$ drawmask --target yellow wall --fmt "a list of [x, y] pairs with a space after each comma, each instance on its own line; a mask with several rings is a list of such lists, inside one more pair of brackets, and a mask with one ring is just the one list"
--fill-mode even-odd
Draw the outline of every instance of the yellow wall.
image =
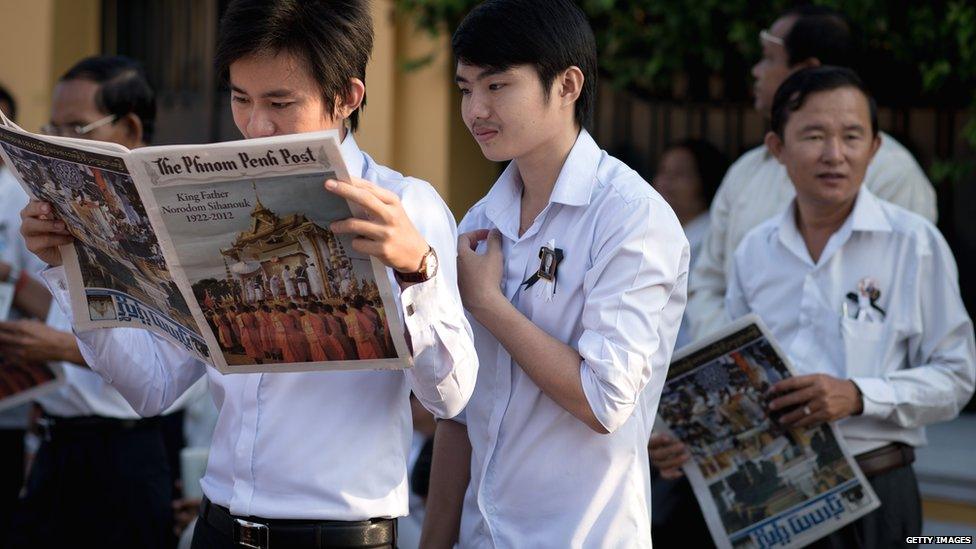
[[11, 91], [19, 105], [18, 124], [29, 130], [36, 131], [48, 118], [51, 89], [58, 76], [79, 58], [98, 53], [100, 42], [100, 2], [96, 0], [0, 0], [3, 30], [0, 34], [0, 82]]

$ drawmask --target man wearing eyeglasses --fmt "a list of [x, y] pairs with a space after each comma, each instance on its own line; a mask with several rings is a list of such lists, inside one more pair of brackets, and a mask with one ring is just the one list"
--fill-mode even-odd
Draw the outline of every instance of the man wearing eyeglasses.
[[[764, 145], [745, 153], [729, 169], [714, 198], [710, 212], [711, 224], [689, 278], [689, 299], [685, 313], [695, 339], [707, 336], [729, 321], [724, 301], [735, 250], [746, 234], [753, 228], [782, 211], [796, 195], [786, 170]], [[762, 58], [753, 66], [755, 108], [768, 119], [776, 91], [790, 75], [802, 69], [821, 65], [850, 66], [855, 60], [851, 28], [841, 14], [820, 6], [804, 6], [785, 12], [768, 29], [761, 32]], [[931, 184], [909, 151], [890, 136], [882, 132], [880, 148], [868, 168], [864, 184], [874, 195], [919, 214], [933, 222], [936, 218], [935, 194]], [[657, 476], [652, 488], [654, 543], [665, 547], [677, 541], [667, 535], [678, 535], [682, 543], [688, 543], [687, 532], [706, 533], [702, 516], [694, 511], [697, 506], [687, 482], [669, 483]], [[680, 443], [662, 434], [651, 437], [649, 448], [655, 474], [668, 478], [681, 477], [678, 465], [685, 460], [686, 451]]]
[[[44, 413], [40, 421], [42, 440], [27, 481], [26, 489], [13, 519], [13, 547], [57, 546], [66, 515], [70, 514], [73, 523], [91, 524], [100, 542], [107, 547], [165, 547], [173, 544], [173, 474], [182, 440], [181, 430], [182, 414], [173, 413], [205, 393], [201, 385], [190, 389], [164, 415], [143, 420], [114, 388], [86, 366], [70, 328], [70, 322], [57, 307], [50, 307], [46, 324], [32, 319], [0, 323], [0, 344], [4, 351], [31, 360], [63, 363], [66, 382], [60, 389], [37, 400]], [[41, 129], [46, 134], [118, 143], [131, 149], [145, 145], [151, 140], [155, 115], [155, 96], [140, 65], [128, 58], [100, 56], [83, 59], [62, 76], [53, 91], [50, 122]], [[92, 533], [78, 533], [84, 540]]]

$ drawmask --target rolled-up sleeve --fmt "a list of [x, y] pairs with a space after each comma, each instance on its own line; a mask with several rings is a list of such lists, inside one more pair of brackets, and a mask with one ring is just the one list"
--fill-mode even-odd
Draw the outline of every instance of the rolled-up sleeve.
[[972, 397], [976, 380], [976, 346], [972, 322], [967, 313], [960, 295], [956, 266], [950, 250], [942, 237], [933, 228], [927, 252], [922, 254], [916, 276], [918, 283], [913, 285], [913, 291], [919, 292], [918, 307], [920, 321], [908, 343], [910, 367], [891, 371], [877, 377], [858, 377], [852, 378], [863, 394], [863, 415], [887, 421], [905, 428], [914, 428], [954, 418]]
[[[145, 329], [129, 328], [107, 328], [80, 332], [74, 330], [79, 349], [88, 366], [119, 392], [138, 414], [145, 417], [159, 415], [168, 409], [204, 374], [206, 365], [182, 349]], [[42, 276], [60, 308], [68, 318], [74, 319], [63, 267], [55, 267], [42, 272]]]
[[651, 381], [651, 390], [661, 392], [685, 305], [689, 255], [688, 243], [674, 215], [664, 203], [654, 198], [644, 198], [628, 204], [628, 210], [615, 218], [622, 222], [613, 225], [611, 232], [596, 240], [592, 266], [584, 277], [584, 307], [582, 317], [583, 332], [578, 342], [583, 391], [595, 416], [609, 432], [613, 432], [630, 418], [642, 393]]
[[424, 407], [439, 418], [450, 418], [458, 414], [466, 405], [473, 391], [477, 373], [478, 363], [471, 328], [464, 314], [457, 285], [457, 230], [454, 218], [436, 191], [425, 182], [410, 179], [401, 199], [406, 212], [421, 234], [436, 252], [439, 265], [437, 275], [429, 281], [411, 286], [403, 291], [400, 297], [404, 321], [410, 337], [413, 354], [414, 366], [406, 372], [412, 390]]

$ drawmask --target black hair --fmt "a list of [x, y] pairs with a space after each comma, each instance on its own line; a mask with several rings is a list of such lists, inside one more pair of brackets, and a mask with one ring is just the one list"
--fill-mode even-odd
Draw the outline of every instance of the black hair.
[[153, 137], [156, 114], [156, 103], [155, 92], [149, 81], [145, 70], [139, 62], [124, 56], [92, 56], [78, 62], [62, 75], [59, 81], [88, 80], [100, 85], [95, 97], [96, 107], [101, 111], [121, 118], [131, 113], [135, 114], [141, 121], [143, 128], [143, 142], [150, 143]]
[[729, 158], [711, 143], [702, 139], [689, 138], [669, 144], [665, 149], [665, 152], [677, 149], [684, 149], [692, 155], [701, 185], [701, 198], [706, 205], [711, 204], [715, 194], [729, 166]]
[[502, 72], [516, 65], [530, 65], [535, 68], [541, 81], [545, 98], [549, 100], [551, 86], [560, 72], [572, 66], [577, 66], [584, 75], [584, 84], [575, 106], [575, 120], [582, 127], [590, 123], [595, 107], [597, 83], [597, 58], [595, 37], [586, 16], [572, 0], [487, 0], [476, 7], [467, 15], [453, 35], [452, 46], [457, 62]]
[[854, 53], [851, 25], [841, 13], [823, 6], [804, 5], [792, 9], [784, 13], [783, 17], [794, 16], [796, 20], [784, 39], [784, 45], [789, 57], [789, 65], [793, 66], [811, 58], [817, 58], [822, 65], [844, 66], [851, 67], [855, 66], [856, 57]]
[[877, 136], [878, 130], [877, 104], [858, 75], [848, 67], [822, 66], [803, 69], [792, 74], [780, 85], [775, 94], [771, 114], [771, 128], [782, 139], [790, 114], [800, 109], [811, 94], [843, 88], [855, 88], [863, 94], [868, 102], [872, 135]]
[[[357, 78], [365, 83], [367, 64], [373, 48], [373, 27], [368, 0], [234, 0], [228, 7], [220, 22], [214, 65], [223, 83], [229, 83], [229, 71], [231, 64], [242, 58], [257, 54], [289, 53], [301, 61], [319, 86], [325, 103], [333, 106], [337, 98], [345, 97], [351, 89], [350, 79]], [[351, 131], [357, 130], [360, 110], [366, 106], [365, 94], [362, 103], [349, 117]]]
[[9, 107], [9, 109], [3, 113], [12, 121], [16, 120], [17, 108], [17, 104], [12, 95], [4, 86], [0, 85], [0, 102], [6, 103]]

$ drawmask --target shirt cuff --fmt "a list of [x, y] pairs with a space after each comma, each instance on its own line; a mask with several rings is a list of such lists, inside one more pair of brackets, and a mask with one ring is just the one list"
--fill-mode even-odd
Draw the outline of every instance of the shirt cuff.
[[895, 397], [894, 390], [888, 382], [880, 378], [853, 378], [851, 381], [855, 383], [862, 394], [863, 408], [861, 415], [884, 420], [890, 416], [895, 406]]
[[437, 338], [433, 326], [438, 319], [442, 318], [443, 312], [439, 304], [442, 298], [450, 298], [443, 293], [442, 276], [436, 276], [424, 282], [415, 284], [402, 291], [401, 295], [402, 317], [410, 336], [413, 355], [417, 356], [425, 349], [437, 344]]
[[41, 278], [54, 298], [64, 315], [70, 319], [72, 319], [71, 301], [67, 283], [65, 270], [63, 266], [47, 268], [39, 273]]

